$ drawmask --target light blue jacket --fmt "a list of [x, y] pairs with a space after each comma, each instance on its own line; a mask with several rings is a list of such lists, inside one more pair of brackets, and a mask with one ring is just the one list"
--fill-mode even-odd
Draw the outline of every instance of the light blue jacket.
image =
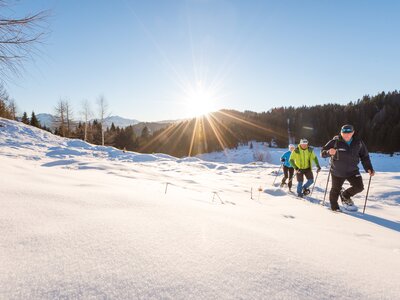
[[293, 168], [293, 167], [290, 163], [290, 157], [292, 152], [290, 150], [286, 152], [281, 156], [281, 160], [284, 159], [283, 164], [285, 166], [289, 168]]

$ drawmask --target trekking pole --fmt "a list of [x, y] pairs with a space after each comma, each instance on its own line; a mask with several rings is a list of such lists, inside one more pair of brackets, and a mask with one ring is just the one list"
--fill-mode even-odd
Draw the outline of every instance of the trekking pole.
[[330, 177], [332, 168], [332, 158], [331, 156], [330, 166], [328, 176], [326, 185], [325, 190], [324, 196], [323, 200], [322, 205], [324, 205], [326, 197], [327, 190]]
[[365, 201], [363, 212], [363, 214], [365, 213], [366, 205], [368, 197], [370, 186], [371, 181], [372, 177], [370, 174], [370, 176], [368, 185], [367, 192], [366, 196]]
[[274, 185], [277, 178], [279, 174], [280, 170], [283, 165], [282, 163], [279, 168], [276, 176], [274, 180], [273, 185]]
[[329, 181], [332, 169], [332, 167], [334, 156], [336, 155], [336, 159], [339, 160], [339, 152], [337, 151], [337, 147], [338, 139], [335, 140], [334, 149], [336, 150], [336, 154], [330, 157], [330, 166], [327, 181], [322, 205], [324, 205], [327, 191]]
[[313, 192], [315, 186], [319, 173], [318, 171], [317, 173], [312, 189], [310, 195], [311, 196]]

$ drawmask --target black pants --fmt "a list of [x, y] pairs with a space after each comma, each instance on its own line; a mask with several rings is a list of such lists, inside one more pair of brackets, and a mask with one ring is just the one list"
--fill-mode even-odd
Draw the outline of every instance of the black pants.
[[286, 167], [288, 166], [283, 166], [284, 176], [281, 183], [284, 184], [289, 177], [289, 179], [288, 186], [290, 190], [292, 186], [292, 181], [294, 172], [294, 168]]
[[337, 177], [332, 174], [331, 173], [332, 179], [332, 186], [330, 192], [330, 199], [331, 209], [335, 209], [339, 208], [338, 203], [338, 198], [343, 184], [346, 180], [350, 183], [351, 187], [344, 191], [344, 196], [349, 197], [351, 197], [362, 191], [363, 191], [364, 187], [362, 177], [359, 173], [355, 175], [347, 178]]

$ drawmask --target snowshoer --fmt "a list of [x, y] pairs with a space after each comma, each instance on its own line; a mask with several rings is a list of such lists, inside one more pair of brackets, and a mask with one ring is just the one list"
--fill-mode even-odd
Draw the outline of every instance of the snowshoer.
[[[336, 136], [325, 145], [321, 150], [321, 155], [323, 158], [332, 157], [331, 164], [331, 168], [332, 184], [329, 197], [332, 211], [340, 211], [338, 203], [338, 197], [340, 196], [343, 204], [350, 206], [354, 205], [351, 197], [364, 190], [363, 181], [358, 166], [360, 160], [365, 170], [371, 176], [375, 175], [367, 149], [363, 141], [355, 134], [354, 127], [351, 125], [343, 125], [341, 128], [340, 134]], [[350, 188], [342, 191], [342, 185], [346, 180], [351, 184]]]
[[288, 184], [289, 191], [291, 191], [293, 175], [294, 175], [294, 169], [289, 160], [290, 160], [291, 153], [294, 151], [295, 147], [293, 144], [288, 145], [289, 151], [285, 152], [281, 157], [281, 159], [280, 159], [283, 165], [284, 176], [281, 182], [281, 185], [279, 186], [283, 187], [286, 183], [286, 180], [289, 179]]
[[[299, 145], [292, 153], [290, 157], [290, 163], [295, 170], [298, 183], [297, 188], [297, 194], [299, 197], [303, 197], [303, 195], [308, 195], [310, 192], [309, 187], [313, 184], [314, 180], [312, 169], [312, 160], [317, 168], [318, 173], [321, 169], [318, 160], [317, 156], [316, 156], [312, 147], [308, 147], [308, 139], [301, 139]], [[304, 176], [306, 177], [307, 181], [303, 186]]]

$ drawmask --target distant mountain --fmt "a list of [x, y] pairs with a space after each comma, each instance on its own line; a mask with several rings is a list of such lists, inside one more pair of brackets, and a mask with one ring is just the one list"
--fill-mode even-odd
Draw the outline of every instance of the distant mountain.
[[173, 123], [173, 121], [171, 122], [161, 121], [163, 122], [141, 122], [137, 124], [133, 125], [133, 129], [136, 135], [139, 136], [140, 136], [144, 127], [147, 126], [151, 134], [159, 130], [169, 126], [169, 125]]
[[[138, 124], [140, 121], [133, 119], [129, 119], [118, 116], [111, 116], [104, 119], [104, 123], [106, 127], [110, 127], [113, 122], [115, 126], [116, 126], [124, 128], [128, 126]], [[92, 119], [91, 121], [93, 121]]]
[[39, 113], [41, 114], [37, 114], [36, 116], [42, 126], [45, 126], [49, 128], [52, 128], [52, 125], [55, 117], [53, 115], [46, 113]]
[[166, 123], [168, 124], [181, 122], [186, 121], [192, 119], [190, 118], [185, 118], [183, 119], [169, 120], [165, 120], [154, 122], [152, 123], [160, 123], [158, 124]]
[[[132, 125], [138, 124], [140, 122], [137, 120], [133, 119], [129, 119], [118, 116], [112, 116], [105, 118], [105, 125], [109, 128], [113, 122], [115, 126], [123, 127], [126, 127]], [[56, 117], [52, 115], [47, 113], [41, 113], [36, 115], [41, 124], [47, 127], [52, 128], [53, 123], [55, 118]], [[75, 122], [79, 122], [81, 120], [78, 120], [74, 119]], [[89, 121], [93, 122], [94, 118], [93, 120]]]
[[[169, 124], [174, 123], [181, 120], [166, 120], [155, 122], [140, 122], [139, 120], [133, 119], [124, 118], [119, 116], [111, 116], [106, 118], [105, 119], [105, 126], [109, 128], [113, 122], [116, 127], [124, 128], [133, 125], [135, 131], [137, 135], [140, 135], [143, 128], [146, 126], [150, 129], [150, 132], [153, 132], [168, 126]], [[53, 129], [53, 123], [56, 117], [47, 113], [41, 113], [36, 115], [41, 124], [49, 128]], [[74, 119], [76, 123], [80, 121], [75, 119]], [[90, 120], [92, 123], [95, 119]]]

